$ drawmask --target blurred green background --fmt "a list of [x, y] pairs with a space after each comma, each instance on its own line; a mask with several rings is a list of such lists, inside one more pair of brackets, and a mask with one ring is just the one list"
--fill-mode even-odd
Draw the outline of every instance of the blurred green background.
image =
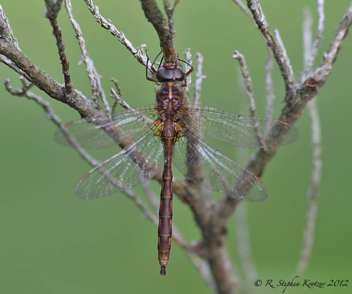
[[[116, 195], [93, 201], [81, 201], [75, 195], [75, 187], [79, 180], [90, 168], [73, 150], [56, 145], [53, 140], [54, 124], [47, 120], [41, 108], [25, 98], [13, 97], [1, 87], [0, 110], [1, 165], [0, 174], [0, 225], [1, 229], [0, 256], [0, 293], [8, 294], [75, 293], [95, 294], [99, 293], [211, 293], [182, 250], [174, 243], [166, 277], [160, 277], [157, 257], [157, 230], [124, 195]], [[338, 56], [334, 70], [319, 94], [318, 101], [322, 127], [323, 149], [323, 171], [319, 198], [315, 242], [308, 271], [300, 280], [307, 279], [328, 282], [332, 279], [351, 279], [352, 197], [350, 176], [352, 159], [351, 107], [352, 89], [352, 40], [346, 40]], [[259, 33], [252, 23], [231, 1], [190, 0], [180, 2], [175, 13], [176, 47], [180, 55], [189, 46], [194, 57], [198, 51], [204, 55], [203, 72], [208, 78], [203, 81], [202, 104], [246, 115], [246, 97], [238, 82], [238, 64], [231, 57], [235, 49], [244, 54], [253, 80], [258, 116], [265, 116], [265, 92], [264, 77], [265, 47]], [[270, 195], [266, 202], [247, 204], [253, 254], [259, 272], [258, 279], [289, 280], [293, 278], [301, 246], [306, 214], [307, 192], [310, 181], [312, 151], [310, 135], [310, 120], [306, 109], [296, 125], [301, 135], [298, 142], [280, 149], [265, 171], [263, 179]], [[154, 85], [145, 80], [144, 69], [119, 42], [98, 25], [82, 1], [73, 1], [73, 12], [83, 31], [88, 51], [102, 77], [102, 82], [107, 95], [111, 86], [110, 77], [119, 79], [124, 99], [133, 106], [154, 102]], [[2, 0], [1, 2], [22, 50], [31, 60], [59, 82], [63, 82], [56, 45], [48, 20], [43, 17], [45, 10], [44, 1], [20, 1]], [[310, 6], [314, 16], [314, 35], [317, 22], [316, 0], [298, 0], [294, 1], [266, 0], [261, 2], [271, 30], [278, 28], [290, 58], [297, 79], [302, 69], [302, 7]], [[95, 0], [102, 14], [114, 23], [136, 47], [146, 43], [151, 58], [159, 52], [158, 39], [150, 23], [146, 21], [139, 1]], [[90, 97], [90, 89], [84, 65], [78, 65], [81, 59], [75, 36], [65, 10], [61, 10], [59, 19], [70, 62], [74, 87]], [[349, 5], [350, 0], [326, 0], [325, 12], [326, 17], [324, 39], [317, 61], [328, 47], [339, 22]], [[188, 207], [175, 199], [174, 221], [189, 241], [200, 238]], [[80, 119], [79, 115], [67, 106], [52, 100], [37, 89], [32, 89], [47, 100], [64, 122]], [[284, 85], [276, 65], [274, 69], [275, 118], [283, 107]], [[230, 224], [228, 248], [232, 260], [239, 269], [234, 219]], [[17, 74], [1, 63], [0, 80], [10, 78], [13, 86], [20, 86]], [[349, 293], [350, 287], [318, 289], [325, 293]], [[254, 293], [280, 293], [283, 289], [253, 288]], [[233, 159], [236, 153], [233, 147], [215, 146]], [[114, 153], [112, 149], [93, 153], [101, 160], [110, 156]], [[311, 293], [311, 289], [287, 289], [285, 293]], [[159, 188], [156, 184], [154, 188], [159, 195]], [[239, 158], [239, 162], [246, 162], [245, 158]]]

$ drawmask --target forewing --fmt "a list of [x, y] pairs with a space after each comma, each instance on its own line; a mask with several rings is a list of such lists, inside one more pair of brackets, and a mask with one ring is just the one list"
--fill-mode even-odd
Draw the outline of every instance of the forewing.
[[[203, 141], [187, 127], [182, 128], [183, 137], [182, 135], [175, 144], [173, 161], [175, 165], [183, 175], [193, 182], [211, 190], [219, 192], [238, 199], [243, 199], [249, 201], [264, 201], [267, 197], [267, 191], [265, 186], [259, 179], [246, 169], [228, 158]], [[190, 168], [196, 165], [199, 167], [196, 172], [190, 172]]]
[[67, 137], [66, 132], [69, 134], [80, 147], [90, 149], [105, 148], [117, 145], [130, 140], [131, 138], [137, 138], [144, 132], [149, 129], [153, 122], [152, 115], [156, 112], [154, 108], [154, 104], [138, 107], [134, 110], [127, 110], [116, 114], [112, 116], [98, 117], [71, 122], [65, 125], [65, 127], [58, 130], [54, 136], [54, 140], [59, 144], [65, 146], [72, 147], [72, 144]]
[[156, 129], [151, 128], [133, 143], [112, 157], [93, 169], [82, 178], [76, 189], [76, 193], [79, 198], [88, 199], [94, 199], [99, 198], [134, 187], [143, 183], [154, 176], [156, 173], [160, 172], [160, 167], [163, 161], [163, 150], [159, 135], [155, 136]]
[[297, 140], [299, 136], [298, 130], [291, 125], [285, 122], [277, 120], [273, 120], [268, 118], [255, 118], [248, 116], [239, 115], [214, 108], [200, 105], [191, 104], [183, 105], [180, 118], [188, 123], [195, 131], [223, 143], [239, 147], [252, 148], [263, 147], [264, 143], [266, 147], [274, 147], [288, 144]]

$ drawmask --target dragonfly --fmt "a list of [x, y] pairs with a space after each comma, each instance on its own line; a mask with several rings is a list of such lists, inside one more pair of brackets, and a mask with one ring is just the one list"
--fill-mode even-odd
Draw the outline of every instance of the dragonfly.
[[[103, 148], [119, 145], [123, 149], [88, 172], [80, 181], [76, 189], [76, 195], [83, 199], [96, 199], [135, 187], [144, 183], [162, 172], [162, 181], [160, 197], [158, 234], [158, 256], [161, 275], [165, 275], [171, 248], [172, 224], [173, 181], [172, 164], [190, 181], [211, 190], [219, 192], [235, 199], [251, 201], [264, 201], [267, 197], [267, 190], [262, 181], [249, 171], [210, 146], [202, 137], [208, 137], [229, 145], [246, 148], [275, 147], [291, 143], [298, 139], [298, 132], [296, 128], [284, 121], [240, 115], [210, 107], [186, 102], [185, 96], [186, 78], [193, 72], [193, 67], [185, 61], [179, 59], [175, 62], [161, 62], [156, 70], [155, 59], [150, 68], [151, 78], [146, 68], [146, 78], [157, 84], [156, 99], [155, 103], [101, 117], [93, 117], [69, 123], [55, 133], [55, 141], [64, 146], [71, 146], [71, 142], [67, 139], [67, 132], [75, 139], [82, 148], [92, 149]], [[187, 63], [191, 68], [185, 72], [179, 62]], [[197, 164], [201, 169], [192, 169]]]

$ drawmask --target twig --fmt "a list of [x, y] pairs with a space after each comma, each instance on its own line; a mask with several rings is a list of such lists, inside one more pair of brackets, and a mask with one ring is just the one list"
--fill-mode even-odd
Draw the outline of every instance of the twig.
[[[113, 93], [109, 96], [112, 97], [114, 99], [114, 103], [112, 107], [112, 114], [115, 114], [116, 112], [117, 105], [119, 105], [119, 99], [115, 98], [118, 97], [122, 97], [122, 92], [118, 82], [119, 81], [113, 78], [111, 80], [114, 84], [116, 88], [116, 90], [115, 94]], [[112, 90], [111, 91], [112, 93]]]
[[[278, 46], [281, 48], [282, 56], [283, 59], [288, 71], [290, 75], [289, 77], [290, 77], [292, 88], [293, 93], [295, 93], [296, 87], [294, 79], [294, 75], [292, 67], [284, 45], [279, 32], [276, 28], [274, 31]], [[285, 101], [288, 101], [286, 96]], [[294, 101], [293, 95], [291, 99], [293, 99]]]
[[18, 43], [14, 36], [8, 20], [0, 4], [0, 23], [2, 24], [0, 27], [0, 34], [3, 38], [0, 38], [0, 54], [11, 60], [13, 64], [18, 70], [16, 70], [36, 86], [40, 89], [44, 91], [51, 97], [66, 104], [75, 109], [84, 117], [90, 116], [98, 116], [100, 113], [90, 101], [78, 90], [74, 90], [70, 96], [65, 95], [62, 85], [59, 84], [33, 63], [27, 56], [23, 54], [22, 50], [19, 48]]
[[[273, 91], [272, 82], [273, 59], [273, 55], [271, 50], [269, 46], [266, 42], [265, 36], [262, 33], [262, 36], [265, 42], [267, 52], [266, 57], [265, 67], [266, 75], [265, 81], [266, 87], [266, 117], [271, 118], [272, 118], [273, 112], [273, 103], [275, 96]], [[251, 13], [241, 0], [233, 0], [233, 2], [239, 6], [239, 7], [253, 22], [256, 26], [256, 22]], [[265, 133], [269, 132], [265, 129]]]
[[158, 216], [157, 218], [156, 214], [152, 213], [146, 205], [135, 193], [130, 190], [125, 190], [124, 192], [137, 206], [143, 213], [143, 215], [155, 225], [157, 226], [158, 224]]
[[237, 210], [235, 215], [236, 221], [237, 246], [237, 250], [239, 255], [244, 274], [245, 279], [247, 286], [253, 282], [258, 275], [257, 270], [253, 261], [251, 254], [250, 238], [247, 217], [247, 207], [246, 203], [241, 203]]
[[46, 5], [47, 9], [45, 16], [46, 18], [51, 19], [56, 19], [59, 12], [61, 8], [63, 0], [55, 0], [57, 1], [51, 0], [45, 0]]
[[261, 134], [260, 134], [258, 122], [255, 120], [256, 116], [255, 102], [253, 92], [252, 84], [248, 69], [245, 60], [244, 56], [237, 51], [234, 51], [234, 55], [231, 57], [238, 60], [240, 65], [241, 71], [246, 89], [247, 94], [249, 101], [249, 108], [250, 114], [253, 119], [253, 124], [259, 146], [265, 150], [267, 150], [267, 148], [264, 140], [263, 139]]
[[[308, 266], [308, 264], [311, 254], [314, 241], [315, 222], [317, 211], [317, 204], [318, 190], [320, 185], [322, 164], [321, 153], [322, 155], [321, 138], [321, 128], [316, 99], [313, 99], [308, 102], [308, 106], [309, 114], [311, 118], [312, 134], [313, 158], [313, 163], [310, 187], [308, 195], [308, 206], [306, 220], [306, 224], [304, 232], [303, 244], [296, 270], [297, 274], [302, 275]], [[315, 49], [313, 49], [311, 44], [312, 18], [310, 10], [306, 9], [303, 27], [304, 51], [304, 67], [309, 70], [309, 63], [314, 59]], [[320, 6], [319, 20], [317, 37], [313, 46], [319, 46], [320, 41], [316, 41], [322, 39], [322, 33], [324, 14], [323, 6]], [[318, 0], [318, 6], [323, 4], [321, 0]]]
[[[317, 7], [318, 13], [318, 17], [319, 15], [318, 22], [317, 33], [313, 46], [309, 46], [310, 50], [305, 53], [307, 55], [304, 60], [307, 60], [305, 64], [305, 70], [303, 74], [302, 75], [301, 81], [304, 81], [310, 73], [312, 68], [314, 64], [314, 61], [316, 57], [323, 38], [324, 26], [325, 15], [324, 10], [324, 0], [317, 0], [318, 8]], [[311, 12], [308, 8], [304, 10], [305, 15], [305, 19], [304, 24], [306, 23], [307, 29], [304, 29], [304, 33], [305, 31], [307, 35], [307, 38], [309, 38], [309, 42], [311, 42], [311, 34], [312, 36], [311, 29], [308, 28], [311, 27], [311, 20], [309, 24], [309, 19], [311, 19]]]
[[247, 96], [249, 101], [249, 108], [250, 114], [252, 117], [256, 117], [255, 102], [253, 92], [252, 83], [245, 60], [244, 56], [237, 51], [234, 51], [234, 55], [232, 57], [233, 59], [237, 59], [240, 65], [241, 72], [243, 77], [244, 83], [246, 87]]
[[175, 33], [174, 24], [173, 16], [176, 7], [179, 2], [179, 0], [175, 0], [172, 8], [170, 5], [169, 0], [163, 0], [164, 5], [164, 9], [166, 13], [168, 18], [169, 30], [170, 31], [172, 36], [174, 37]]
[[273, 69], [273, 58], [271, 50], [267, 50], [265, 66], [265, 71], [266, 73], [265, 77], [266, 93], [266, 117], [271, 118], [273, 117], [273, 102], [275, 98], [275, 95], [273, 89], [272, 71]]
[[[290, 124], [294, 124], [301, 114], [306, 105], [312, 98], [316, 96], [321, 86], [323, 86], [332, 70], [332, 63], [336, 60], [338, 53], [343, 41], [347, 35], [348, 29], [351, 25], [352, 21], [352, 2], [350, 6], [340, 22], [336, 31], [332, 42], [329, 49], [324, 55], [320, 65], [307, 79], [297, 92], [299, 97], [295, 103], [288, 102], [282, 110], [279, 120], [285, 121]], [[272, 147], [269, 151], [265, 152], [261, 149], [254, 154], [246, 167], [248, 169], [254, 174], [259, 177], [261, 176], [266, 166], [274, 156], [276, 153], [277, 148]], [[224, 197], [218, 201], [217, 208], [220, 217], [219, 222], [226, 222], [227, 219], [233, 212], [240, 201], [232, 199], [229, 197]], [[239, 190], [242, 187], [238, 187]]]
[[159, 210], [159, 203], [157, 195], [156, 195], [152, 189], [149, 180], [142, 185], [142, 186], [145, 193], [150, 203], [155, 211], [158, 212]]
[[311, 74], [306, 79], [303, 84], [303, 88], [306, 87], [321, 87], [326, 81], [333, 68], [332, 66], [336, 59], [342, 44], [342, 42], [348, 34], [348, 30], [352, 23], [352, 2], [347, 11], [340, 22], [330, 46], [330, 47], [326, 53], [324, 53], [323, 58], [318, 68]]
[[107, 30], [120, 42], [124, 45], [141, 64], [145, 66], [147, 62], [147, 57], [144, 51], [140, 49], [136, 49], [131, 42], [127, 39], [123, 33], [123, 32], [118, 31], [116, 27], [114, 26], [110, 20], [106, 20], [100, 13], [99, 11], [99, 7], [95, 5], [94, 4], [92, 0], [84, 0], [88, 8], [92, 14], [98, 22], [103, 28]]
[[214, 292], [216, 292], [216, 284], [212, 275], [210, 269], [209, 265], [202, 260], [200, 258], [197, 253], [193, 250], [192, 246], [190, 246], [185, 242], [184, 238], [174, 223], [173, 224], [172, 231], [173, 229], [172, 237], [173, 239], [180, 247], [184, 249], [188, 256], [190, 260], [198, 271], [204, 280], [213, 291]]
[[117, 104], [121, 105], [124, 109], [133, 111], [133, 108], [131, 107], [130, 106], [127, 102], [122, 99], [120, 95], [117, 91], [114, 90], [116, 89], [111, 88], [110, 91], [111, 91], [111, 95], [110, 96], [115, 100]]
[[271, 49], [276, 60], [278, 64], [283, 78], [285, 83], [286, 89], [286, 94], [285, 101], [288, 102], [294, 101], [296, 98], [296, 84], [294, 74], [291, 67], [290, 62], [284, 49], [278, 41], [271, 35], [267, 21], [260, 5], [259, 0], [247, 0], [247, 5], [252, 14], [255, 21], [259, 29], [262, 33], [268, 45]]
[[308, 106], [309, 114], [311, 118], [312, 122], [312, 134], [313, 156], [313, 164], [311, 178], [311, 182], [309, 191], [308, 196], [309, 198], [308, 203], [308, 207], [306, 217], [306, 224], [304, 232], [303, 243], [299, 259], [296, 270], [297, 274], [302, 275], [305, 271], [308, 266], [308, 263], [311, 255], [312, 249], [314, 242], [315, 222], [317, 213], [317, 198], [319, 193], [319, 189], [321, 177], [322, 162], [321, 157], [322, 150], [321, 143], [321, 139], [320, 122], [317, 105], [316, 104], [316, 99], [312, 99], [314, 100], [309, 101]]
[[6, 65], [13, 70], [22, 76], [24, 76], [27, 80], [31, 82], [31, 78], [23, 71], [16, 66], [10, 59], [5, 56], [0, 54], [0, 62]]
[[233, 0], [234, 3], [239, 6], [240, 9], [249, 17], [254, 21], [254, 20], [250, 12], [243, 2], [241, 1], [243, 0]]
[[217, 293], [217, 288], [216, 283], [212, 275], [211, 270], [208, 264], [202, 260], [195, 254], [187, 251], [188, 256], [204, 280], [208, 285], [210, 289], [213, 293]]
[[[140, 0], [142, 4], [142, 8], [148, 21], [152, 24], [158, 35], [160, 42], [160, 47], [162, 48], [165, 61], [172, 61], [177, 62], [177, 55], [174, 46], [174, 42], [173, 40], [174, 36], [174, 32], [170, 30], [170, 22], [167, 22], [164, 17], [155, 0]], [[173, 11], [169, 16], [171, 17], [171, 27], [173, 27], [173, 23], [172, 16]]]
[[194, 103], [196, 104], [200, 104], [201, 90], [202, 82], [206, 77], [206, 76], [202, 74], [203, 60], [203, 55], [202, 57], [201, 53], [198, 52], [196, 53], [197, 61], [197, 67], [195, 87], [194, 99]]
[[[246, 291], [250, 293], [250, 288], [252, 285], [253, 280], [254, 282], [253, 276], [255, 276], [257, 272], [255, 265], [252, 259], [251, 247], [250, 236], [249, 237], [250, 231], [248, 224], [247, 211], [247, 206], [246, 202], [242, 202], [236, 210], [235, 219], [237, 247], [237, 250], [241, 267], [243, 270], [244, 278], [246, 283], [243, 285]], [[243, 166], [249, 157], [249, 153], [247, 149], [241, 148], [236, 148], [236, 161]], [[245, 86], [242, 77], [238, 70], [238, 81], [239, 87], [241, 91], [245, 91]], [[244, 99], [240, 99], [240, 113], [244, 113], [247, 109], [246, 105], [248, 104]]]
[[312, 24], [313, 22], [312, 15], [311, 11], [309, 7], [305, 7], [303, 10], [303, 17], [304, 17], [302, 25], [303, 37], [303, 67], [305, 70], [301, 75], [301, 84], [306, 78], [309, 73], [309, 71], [307, 67], [308, 63], [311, 58], [312, 38]]
[[65, 0], [65, 7], [69, 16], [72, 26], [76, 34], [76, 38], [78, 39], [79, 46], [81, 50], [82, 56], [83, 61], [86, 67], [86, 69], [91, 86], [92, 92], [92, 100], [98, 103], [99, 96], [104, 106], [106, 114], [108, 114], [111, 112], [110, 107], [106, 99], [105, 93], [101, 84], [101, 77], [98, 73], [95, 67], [93, 60], [90, 58], [86, 49], [85, 40], [83, 37], [83, 34], [79, 25], [73, 16], [71, 0]]
[[93, 167], [100, 163], [94, 159], [80, 147], [77, 141], [67, 132], [58, 116], [55, 114], [51, 108], [50, 103], [46, 101], [37, 95], [32, 92], [28, 92], [28, 90], [33, 84], [27, 84], [23, 77], [19, 76], [23, 86], [22, 88], [13, 89], [10, 83], [10, 79], [5, 80], [5, 89], [15, 96], [24, 96], [40, 105], [46, 113], [47, 118], [60, 128], [62, 129], [64, 134], [67, 139], [77, 151], [83, 159], [89, 163]]
[[[190, 48], [187, 48], [184, 53], [185, 61], [189, 63], [190, 64], [192, 64], [192, 57]], [[188, 75], [188, 77], [186, 79], [186, 84], [187, 84], [186, 89], [187, 95], [189, 92], [189, 87], [191, 86], [192, 80], [192, 75]], [[185, 72], [188, 72], [191, 68], [188, 64], [185, 64]]]
[[55, 4], [53, 0], [45, 0], [47, 9], [47, 11], [45, 15], [49, 20], [53, 29], [53, 34], [56, 39], [58, 50], [59, 55], [62, 67], [62, 71], [64, 76], [65, 86], [65, 95], [70, 96], [72, 92], [73, 87], [70, 75], [69, 63], [67, 58], [66, 53], [65, 45], [62, 38], [62, 33], [57, 21], [57, 17], [58, 13], [61, 8], [62, 0], [57, 0]]

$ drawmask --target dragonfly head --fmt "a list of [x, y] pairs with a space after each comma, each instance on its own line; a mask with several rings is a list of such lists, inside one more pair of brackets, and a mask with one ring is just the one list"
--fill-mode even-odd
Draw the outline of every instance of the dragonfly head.
[[156, 75], [156, 79], [160, 82], [162, 83], [166, 82], [177, 81], [182, 82], [185, 78], [185, 74], [182, 68], [175, 63], [173, 62], [165, 62], [163, 66], [157, 70]]

